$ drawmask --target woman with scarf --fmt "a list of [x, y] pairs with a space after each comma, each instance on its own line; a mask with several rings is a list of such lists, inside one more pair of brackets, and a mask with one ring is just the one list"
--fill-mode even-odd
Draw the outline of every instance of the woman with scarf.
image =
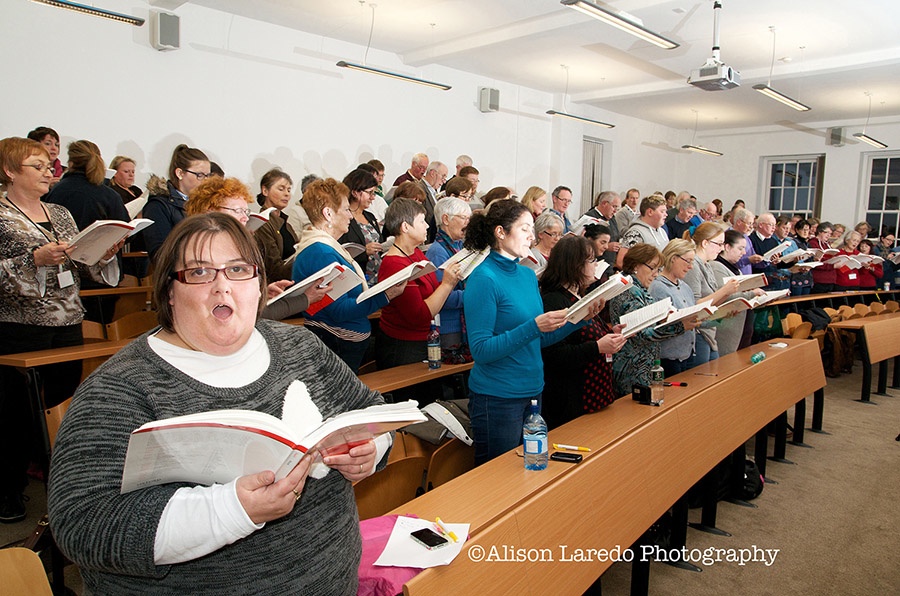
[[[461, 249], [472, 210], [464, 199], [453, 197], [446, 197], [436, 202], [434, 214], [438, 227], [436, 239], [426, 253], [426, 257], [438, 268]], [[440, 322], [441, 344], [444, 349], [458, 348], [464, 344], [463, 299], [464, 281], [460, 280], [445, 302], [440, 312]], [[444, 270], [438, 269], [435, 273], [439, 282], [443, 280]]]
[[[303, 194], [303, 204], [312, 224], [303, 230], [293, 270], [293, 281], [301, 281], [332, 263], [337, 263], [354, 270], [361, 279], [365, 280], [364, 272], [344, 248], [338, 243], [338, 239], [347, 232], [352, 214], [349, 205], [349, 188], [337, 180], [329, 178], [311, 183]], [[391, 299], [401, 294], [406, 284], [396, 286], [357, 305], [356, 298], [369, 286], [364, 282], [314, 313], [307, 312], [306, 327], [318, 337], [356, 373], [368, 346], [371, 334], [371, 327], [368, 316], [388, 304]]]

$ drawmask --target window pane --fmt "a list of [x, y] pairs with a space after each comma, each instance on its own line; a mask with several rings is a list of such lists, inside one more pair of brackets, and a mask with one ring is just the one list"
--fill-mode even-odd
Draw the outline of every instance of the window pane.
[[794, 206], [795, 193], [794, 189], [788, 188], [783, 189], [782, 203], [781, 208], [785, 210], [793, 210]]
[[809, 209], [809, 189], [804, 188], [797, 190], [796, 199], [795, 209], [798, 211], [805, 211]]
[[888, 230], [896, 235], [897, 231], [897, 213], [895, 212], [893, 213], [885, 213], [882, 222], [882, 226], [887, 227]]
[[889, 165], [888, 184], [900, 184], [900, 159], [896, 158], [891, 158], [889, 161]]
[[880, 233], [881, 227], [881, 214], [877, 213], [869, 213], [866, 217], [866, 222], [871, 226], [874, 231], [872, 234]]
[[805, 163], [800, 163], [798, 169], [798, 186], [808, 187], [812, 185], [811, 178], [811, 172], [813, 165], [810, 161]]
[[873, 186], [870, 187], [868, 206], [868, 210], [882, 210], [883, 206], [883, 201], [885, 186]]
[[780, 209], [780, 190], [772, 188], [770, 191], [768, 210], [772, 211]]
[[885, 204], [885, 210], [897, 210], [900, 206], [900, 186], [889, 186], [887, 189]]
[[781, 187], [783, 178], [783, 169], [784, 165], [780, 163], [773, 163], [771, 166], [771, 174], [770, 187]]
[[798, 178], [797, 171], [797, 162], [784, 164], [784, 187], [796, 187]]
[[873, 184], [886, 184], [887, 159], [882, 158], [880, 159], [874, 159], [872, 163], [872, 171], [870, 183]]

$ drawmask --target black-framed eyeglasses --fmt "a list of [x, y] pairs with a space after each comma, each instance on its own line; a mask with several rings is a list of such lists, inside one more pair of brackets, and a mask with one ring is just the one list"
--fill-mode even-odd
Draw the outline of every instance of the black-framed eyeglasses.
[[244, 263], [225, 266], [221, 268], [205, 267], [200, 267], [188, 268], [173, 272], [170, 276], [183, 284], [206, 284], [214, 282], [218, 276], [219, 272], [223, 272], [226, 278], [231, 281], [244, 281], [256, 278], [258, 275], [258, 266]]
[[220, 207], [220, 209], [229, 211], [239, 215], [249, 216], [251, 212], [250, 209], [244, 208], [240, 208]]
[[210, 173], [203, 173], [195, 172], [187, 169], [183, 170], [188, 173], [193, 174], [198, 180], [202, 181], [212, 176], [212, 174]]
[[689, 260], [680, 255], [676, 255], [677, 258], [681, 260], [685, 263], [691, 266], [693, 266], [693, 261], [691, 260]]
[[561, 238], [564, 234], [557, 232], [551, 232], [544, 230], [540, 233], [542, 233], [553, 239], [557, 239]]
[[641, 265], [643, 265], [648, 268], [651, 272], [661, 273], [663, 271], [663, 267], [655, 266], [655, 267], [645, 263], [641, 263]]
[[725, 244], [725, 242], [720, 242], [713, 240], [709, 240], [709, 242], [724, 248]]
[[39, 163], [37, 164], [21, 164], [22, 167], [30, 167], [41, 173], [47, 172], [48, 171], [52, 171], [53, 165], [48, 163], [48, 164]]

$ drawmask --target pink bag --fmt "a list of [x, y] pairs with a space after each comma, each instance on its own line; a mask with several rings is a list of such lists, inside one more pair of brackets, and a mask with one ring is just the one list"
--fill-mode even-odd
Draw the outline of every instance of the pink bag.
[[373, 566], [383, 551], [399, 515], [388, 515], [360, 521], [360, 531], [362, 538], [362, 554], [358, 572], [359, 580], [358, 596], [394, 596], [402, 593], [403, 584], [419, 573], [422, 569], [409, 567], [393, 567]]

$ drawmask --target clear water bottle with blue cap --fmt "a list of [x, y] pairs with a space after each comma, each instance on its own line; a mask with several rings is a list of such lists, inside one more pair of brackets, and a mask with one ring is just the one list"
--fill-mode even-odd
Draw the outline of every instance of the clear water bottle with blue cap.
[[523, 429], [524, 463], [526, 470], [543, 470], [547, 468], [549, 456], [548, 449], [548, 432], [547, 425], [540, 413], [537, 400], [531, 400], [531, 411], [524, 424]]

